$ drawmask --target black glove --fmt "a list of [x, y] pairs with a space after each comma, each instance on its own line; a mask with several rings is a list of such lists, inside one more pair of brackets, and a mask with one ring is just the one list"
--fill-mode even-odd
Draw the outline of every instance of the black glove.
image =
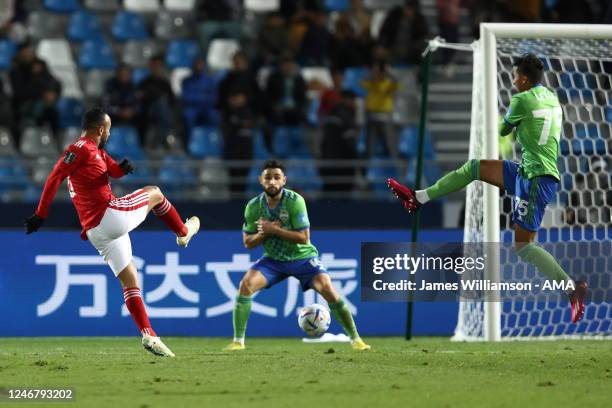
[[33, 214], [33, 215], [25, 219], [24, 224], [24, 225], [26, 229], [26, 234], [30, 234], [33, 232], [37, 231], [43, 223], [44, 219], [35, 214]]
[[129, 159], [124, 159], [119, 163], [119, 167], [121, 168], [125, 175], [129, 174], [133, 172], [135, 168], [134, 167], [128, 160]]

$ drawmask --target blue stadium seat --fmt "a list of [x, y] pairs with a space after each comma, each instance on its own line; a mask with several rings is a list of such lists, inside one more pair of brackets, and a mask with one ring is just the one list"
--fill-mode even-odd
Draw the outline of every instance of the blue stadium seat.
[[312, 162], [308, 162], [300, 165], [294, 164], [289, 164], [287, 170], [287, 177], [290, 184], [290, 188], [305, 192], [315, 192], [321, 189], [323, 183], [318, 170]]
[[134, 68], [132, 71], [132, 80], [134, 84], [134, 85], [138, 85], [141, 81], [150, 75], [150, 70], [147, 68]]
[[124, 158], [128, 158], [131, 160], [140, 160], [144, 159], [144, 154], [140, 144], [140, 142], [137, 131], [133, 128], [128, 126], [118, 126], [112, 128], [110, 137], [105, 147], [107, 151], [114, 159], [119, 160]]
[[182, 187], [195, 185], [197, 180], [194, 171], [189, 166], [183, 156], [166, 156], [163, 161], [162, 167], [159, 174], [159, 178], [164, 190], [171, 190], [179, 189]]
[[120, 11], [115, 16], [112, 22], [111, 31], [114, 38], [119, 41], [136, 40], [144, 40], [150, 38], [146, 28], [145, 22], [141, 15], [132, 12], [124, 11]]
[[[399, 139], [399, 146], [400, 154], [406, 157], [417, 157], [418, 152], [419, 129], [415, 126], [402, 128]], [[435, 153], [430, 134], [426, 128], [425, 132], [423, 157], [426, 159], [435, 159]]]
[[0, 40], [0, 70], [5, 70], [10, 68], [13, 57], [16, 51], [16, 45], [13, 41], [9, 40]]
[[188, 68], [192, 67], [194, 60], [199, 53], [199, 48], [197, 42], [190, 40], [174, 40], [169, 43], [166, 55], [166, 63], [169, 68], [187, 67]]
[[303, 133], [301, 127], [279, 127], [274, 130], [272, 142], [274, 154], [281, 158], [285, 158], [297, 152], [303, 152], [308, 150], [303, 141]]
[[77, 11], [71, 15], [68, 26], [68, 36], [71, 40], [80, 42], [87, 40], [97, 40], [103, 37], [100, 21], [96, 15], [86, 11]]
[[320, 105], [320, 99], [317, 97], [310, 99], [307, 115], [307, 120], [309, 125], [315, 127], [319, 125], [319, 118], [318, 113]]
[[364, 97], [367, 93], [365, 89], [363, 89], [360, 83], [363, 79], [367, 77], [368, 73], [368, 69], [361, 67], [355, 67], [351, 68], [347, 68], [345, 71], [343, 83], [343, 88], [350, 90], [356, 93], [360, 97]]
[[221, 132], [216, 127], [194, 127], [191, 132], [188, 149], [190, 155], [197, 158], [221, 157], [223, 153], [223, 142]]
[[115, 58], [111, 47], [103, 40], [87, 40], [82, 44], [79, 57], [79, 64], [82, 69], [114, 69], [116, 66]]
[[44, 0], [44, 4], [45, 8], [51, 11], [59, 13], [70, 13], [74, 12], [78, 10], [80, 6], [78, 0]]
[[371, 159], [367, 169], [366, 178], [374, 195], [380, 198], [389, 198], [389, 191], [386, 182], [387, 178], [392, 177], [398, 179], [398, 168], [392, 164], [386, 164], [384, 165], [376, 159]]
[[84, 108], [83, 104], [80, 100], [73, 98], [61, 98], [57, 103], [56, 108], [58, 112], [59, 116], [59, 126], [63, 129], [71, 127], [80, 127], [81, 123], [81, 118], [84, 112]]
[[120, 179], [122, 183], [141, 186], [147, 184], [152, 184], [153, 176], [148, 166], [147, 165], [147, 161], [142, 159], [138, 160], [134, 160], [133, 163], [135, 170], [131, 173]]
[[0, 192], [11, 191], [23, 191], [30, 183], [30, 181], [26, 170], [18, 159], [13, 157], [0, 157]]
[[329, 11], [345, 11], [349, 9], [349, 0], [325, 0], [324, 4], [326, 9]]

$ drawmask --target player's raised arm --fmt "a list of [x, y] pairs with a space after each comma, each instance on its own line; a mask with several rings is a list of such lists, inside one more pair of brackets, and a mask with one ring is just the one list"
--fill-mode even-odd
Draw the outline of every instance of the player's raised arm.
[[57, 162], [45, 183], [38, 206], [34, 214], [26, 219], [24, 223], [27, 235], [38, 230], [48, 215], [50, 206], [54, 198], [61, 183], [81, 165], [87, 153], [87, 149], [82, 149], [83, 145], [77, 141], [66, 149], [63, 156]]
[[134, 171], [134, 167], [128, 159], [123, 159], [119, 164], [105, 151], [103, 151], [103, 156], [107, 166], [108, 172], [110, 177], [115, 178], [120, 178]]

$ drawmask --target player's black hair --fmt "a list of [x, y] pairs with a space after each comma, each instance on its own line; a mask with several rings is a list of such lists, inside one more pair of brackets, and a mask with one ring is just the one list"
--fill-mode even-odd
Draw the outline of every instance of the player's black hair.
[[535, 54], [531, 53], [526, 53], [515, 59], [513, 66], [517, 68], [517, 72], [521, 74], [526, 76], [532, 84], [536, 84], [542, 82], [544, 66], [542, 62]]
[[89, 110], [83, 115], [82, 124], [82, 129], [86, 130], [87, 129], [91, 129], [99, 127], [104, 125], [106, 114], [104, 110], [98, 107], [96, 107]]
[[267, 169], [280, 169], [284, 174], [285, 170], [285, 168], [279, 161], [272, 159], [267, 161], [263, 164], [262, 168], [262, 172], [266, 170]]

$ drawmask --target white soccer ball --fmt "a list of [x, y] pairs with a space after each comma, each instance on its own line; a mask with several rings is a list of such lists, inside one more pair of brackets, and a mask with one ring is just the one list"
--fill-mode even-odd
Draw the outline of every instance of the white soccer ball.
[[312, 304], [301, 309], [298, 316], [298, 323], [301, 329], [310, 337], [318, 337], [325, 333], [329, 327], [331, 322], [331, 318], [330, 313], [327, 308], [320, 304]]

